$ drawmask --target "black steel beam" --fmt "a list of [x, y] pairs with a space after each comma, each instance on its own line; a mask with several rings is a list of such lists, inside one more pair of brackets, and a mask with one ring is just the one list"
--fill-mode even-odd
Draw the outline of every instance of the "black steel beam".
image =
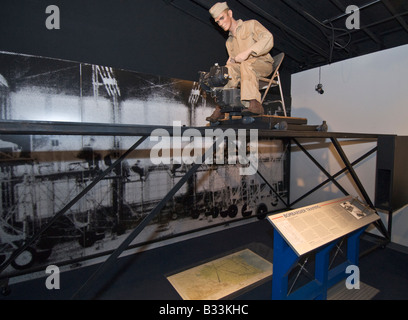
[[354, 169], [347, 157], [339, 142], [335, 138], [331, 138], [331, 140], [333, 144], [344, 164], [348, 170], [362, 195], [367, 204], [373, 209], [375, 210], [374, 204], [373, 204], [364, 187]]
[[[291, 206], [307, 197], [309, 195], [321, 188], [329, 182], [336, 178], [341, 174], [349, 170], [345, 167], [333, 175], [329, 178], [319, 184], [315, 187], [298, 198], [289, 205]], [[353, 167], [360, 162], [365, 159], [372, 154], [377, 151], [378, 147], [375, 147], [357, 159], [353, 162], [351, 164]]]
[[137, 125], [116, 124], [104, 123], [74, 122], [61, 122], [39, 121], [28, 121], [9, 120], [5, 121], [0, 121], [0, 134], [8, 134], [59, 135], [78, 135], [121, 136], [150, 136], [155, 129], [165, 129], [171, 132], [173, 127], [167, 126]]
[[[359, 178], [350, 162], [349, 161], [340, 144], [335, 138], [331, 138], [332, 142], [343, 162], [347, 168], [363, 197], [366, 203], [375, 211], [376, 211], [375, 207], [367, 193]], [[378, 220], [374, 222], [374, 224], [383, 235], [388, 239], [390, 239], [390, 237], [389, 233], [385, 227], [381, 220]]]
[[287, 32], [299, 41], [300, 41], [314, 51], [323, 57], [327, 59], [329, 58], [329, 52], [318, 45], [312, 42], [306, 37], [300, 34], [288, 26], [278, 19], [262, 9], [252, 2], [247, 0], [236, 0], [241, 3], [255, 12], [273, 24], [281, 28]]
[[[75, 122], [24, 121], [14, 120], [2, 120], [0, 123], [0, 135], [4, 134], [33, 135], [84, 135], [107, 136], [149, 136], [153, 134], [156, 129], [163, 129], [167, 131], [170, 136], [174, 136], [178, 133], [173, 132], [174, 126], [168, 126], [121, 124], [99, 123]], [[311, 130], [304, 131], [298, 130], [294, 131], [288, 130], [272, 130], [258, 129], [258, 136], [268, 138], [332, 138], [357, 139], [361, 138], [366, 139], [377, 139], [380, 134], [362, 133], [332, 132], [309, 131]], [[223, 130], [236, 130], [243, 129], [249, 131], [248, 125], [241, 125], [231, 126], [201, 127], [190, 127], [182, 126], [178, 130], [182, 136], [184, 131], [192, 128], [200, 131], [204, 136], [207, 130], [214, 130], [218, 129]]]
[[[339, 0], [329, 0], [338, 7], [343, 13], [337, 17], [324, 21], [323, 23], [331, 22], [345, 16], [346, 15], [345, 10], [346, 10], [346, 6], [342, 4]], [[381, 47], [384, 47], [384, 42], [380, 39], [372, 32], [365, 26], [364, 26], [360, 28], [362, 30], [376, 43]], [[365, 8], [380, 1], [381, 0], [377, 0], [373, 2], [360, 7], [360, 10]]]
[[218, 137], [211, 147], [204, 154], [201, 159], [201, 163], [194, 163], [190, 169], [185, 174], [156, 206], [143, 220], [124, 240], [114, 251], [103, 264], [102, 263], [99, 267], [76, 293], [72, 297], [72, 299], [84, 299], [92, 284], [97, 280], [100, 275], [112, 266], [120, 255], [150, 222], [161, 210], [166, 204], [197, 170], [208, 157], [213, 155], [216, 147], [223, 139], [223, 137]]
[[389, 0], [381, 0], [384, 5], [388, 10], [395, 18], [405, 31], [408, 32], [408, 25], [405, 21], [404, 19], [397, 15], [397, 13], [394, 7], [390, 2]]
[[335, 184], [343, 194], [348, 195], [348, 193], [330, 174], [323, 166], [321, 166], [319, 162], [295, 139], [292, 139], [296, 144], [306, 155], [327, 177], [327, 178]]
[[[321, 22], [319, 21], [309, 13], [305, 11], [302, 7], [297, 4], [292, 0], [283, 0], [283, 2], [287, 4], [291, 9], [295, 11], [302, 16], [309, 22], [316, 26], [315, 27], [319, 29], [321, 33], [325, 36], [325, 41], [330, 40], [331, 34], [333, 30], [334, 29], [330, 27], [325, 25]], [[343, 50], [347, 53], [349, 53], [349, 50], [344, 46], [343, 45]], [[330, 34], [326, 32], [328, 29]]]
[[[285, 53], [287, 57], [293, 60], [298, 64], [303, 63], [304, 59], [302, 55], [303, 50], [299, 51], [299, 48], [293, 48], [293, 45], [289, 42], [284, 43], [284, 40], [279, 37], [275, 37], [274, 42], [274, 48], [281, 51]], [[192, 2], [194, 3], [205, 11], [205, 16], [207, 16], [208, 21], [206, 22], [210, 25], [215, 28], [216, 25], [210, 23], [210, 16], [208, 11], [213, 4], [208, 2], [207, 0], [197, 0], [189, 1], [191, 0], [186, 0], [182, 3], [188, 2]], [[238, 13], [241, 17], [249, 19], [251, 18], [247, 16], [247, 13], [235, 8], [231, 8], [234, 13]], [[187, 9], [183, 7], [179, 9], [183, 11], [187, 14], [192, 15], [192, 13]], [[290, 45], [293, 49], [291, 50], [287, 49]], [[179, 7], [173, 3], [170, 4], [174, 6]], [[206, 19], [201, 17], [199, 20]], [[269, 27], [266, 24], [265, 27]]]
[[[408, 14], [408, 11], [404, 11], [386, 18], [378, 20], [374, 22], [367, 24], [360, 28], [368, 28], [373, 27], [378, 25], [401, 17]], [[340, 37], [360, 31], [360, 29], [355, 29], [351, 30], [348, 30], [344, 33], [339, 35], [339, 37]], [[385, 32], [381, 32], [380, 35], [382, 37], [390, 32], [394, 32], [399, 29], [395, 29], [389, 30], [388, 28]], [[354, 41], [353, 40], [353, 44], [369, 40], [368, 37], [367, 37]]]
[[[259, 168], [255, 168], [256, 170], [256, 172], [268, 186], [277, 197], [285, 206], [287, 208], [289, 208], [289, 203], [286, 201], [280, 196], [278, 191], [274, 188], [264, 176], [260, 171], [259, 173]], [[249, 164], [253, 167], [252, 163]], [[260, 164], [262, 163], [258, 163], [258, 167]]]

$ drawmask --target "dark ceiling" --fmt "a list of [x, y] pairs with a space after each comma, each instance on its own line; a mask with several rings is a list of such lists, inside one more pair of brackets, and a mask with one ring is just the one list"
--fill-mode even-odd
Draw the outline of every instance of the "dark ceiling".
[[[228, 0], [228, 4], [232, 10], [236, 19], [257, 19], [274, 34], [275, 44], [272, 54], [284, 51], [286, 55], [285, 64], [292, 72], [296, 72], [358, 56], [406, 44], [408, 43], [408, 0], [258, 0]], [[217, 28], [209, 15], [208, 10], [217, 1], [199, 0], [164, 0], [170, 5], [199, 20], [203, 23], [212, 25]], [[347, 29], [346, 24], [347, 19], [355, 26], [359, 21], [360, 29]], [[359, 8], [356, 12], [346, 13], [346, 7], [353, 5]]]

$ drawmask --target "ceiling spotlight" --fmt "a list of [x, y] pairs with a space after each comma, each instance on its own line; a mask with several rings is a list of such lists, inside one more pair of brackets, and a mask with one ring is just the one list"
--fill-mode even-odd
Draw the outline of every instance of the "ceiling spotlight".
[[324, 94], [323, 86], [320, 82], [317, 86], [316, 84], [315, 90], [320, 94]]

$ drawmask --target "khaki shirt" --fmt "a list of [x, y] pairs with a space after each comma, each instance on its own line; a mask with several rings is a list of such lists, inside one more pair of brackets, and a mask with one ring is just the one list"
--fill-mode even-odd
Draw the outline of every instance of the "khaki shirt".
[[273, 47], [274, 43], [273, 36], [262, 24], [255, 20], [242, 21], [241, 19], [237, 21], [238, 23], [235, 36], [234, 37], [230, 31], [229, 36], [226, 42], [227, 52], [228, 50], [229, 57], [234, 57], [246, 50], [250, 48], [252, 49], [252, 53], [250, 57], [258, 57], [265, 56], [266, 60], [270, 60], [273, 61], [271, 56], [269, 52]]

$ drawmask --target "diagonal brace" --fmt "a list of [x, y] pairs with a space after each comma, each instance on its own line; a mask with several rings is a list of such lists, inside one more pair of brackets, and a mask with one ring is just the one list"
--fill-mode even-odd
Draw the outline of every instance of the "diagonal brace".
[[88, 279], [71, 298], [74, 299], [83, 299], [92, 284], [96, 281], [98, 277], [116, 262], [116, 260], [120, 255], [150, 222], [161, 210], [166, 204], [187, 181], [198, 169], [205, 161], [208, 157], [212, 156], [216, 146], [222, 141], [223, 137], [222, 134], [205, 153], [202, 157], [201, 162], [193, 164], [189, 170], [156, 206], [113, 252], [104, 263], [100, 265], [98, 269]]
[[113, 163], [104, 171], [89, 184], [74, 198], [67, 204], [57, 213], [53, 216], [49, 222], [40, 228], [40, 230], [29, 239], [20, 247], [16, 250], [13, 253], [0, 267], [0, 273], [4, 271], [9, 265], [13, 261], [24, 251], [37, 240], [38, 240], [42, 233], [49, 229], [53, 223], [63, 215], [87, 193], [100, 181], [116, 167], [120, 163], [135, 149], [147, 138], [147, 136], [143, 136]]
[[347, 157], [340, 144], [336, 138], [330, 138], [332, 142], [343, 162], [346, 167], [351, 175], [353, 180], [356, 184], [364, 199], [369, 206], [373, 209], [375, 209], [375, 208], [372, 202], [365, 189], [360, 180], [353, 167], [349, 161]]
[[[328, 178], [302, 196], [301, 196], [293, 202], [292, 201], [291, 206], [300, 201], [306, 197], [322, 187], [326, 184], [332, 180]], [[351, 165], [354, 166], [372, 154], [377, 151], [377, 146], [372, 149], [364, 154], [353, 162], [352, 161]], [[332, 176], [333, 179], [335, 179], [341, 174], [348, 170], [346, 169], [348, 168], [342, 168], [342, 169], [333, 175]]]
[[[279, 194], [279, 193], [271, 184], [264, 176], [259, 170], [259, 168], [256, 168], [254, 166], [251, 162], [250, 164], [251, 166], [256, 169], [256, 172], [268, 186], [281, 202], [282, 202], [288, 209], [289, 205]], [[260, 161], [258, 164], [258, 167], [261, 163]]]
[[[336, 138], [330, 137], [332, 138], [330, 138], [333, 144], [341, 158], [343, 162], [347, 168], [358, 188], [366, 202], [374, 211], [376, 211], [375, 207], [367, 193], [365, 189], [357, 175], [353, 167], [350, 163], [340, 144]], [[390, 236], [384, 225], [381, 220], [377, 220], [374, 224], [384, 236], [388, 239], [390, 239]]]
[[296, 139], [292, 139], [297, 145], [309, 158], [328, 178], [331, 181], [338, 187], [340, 191], [341, 191], [346, 195], [348, 195], [348, 192], [331, 176], [329, 172], [314, 159], [311, 155]]

